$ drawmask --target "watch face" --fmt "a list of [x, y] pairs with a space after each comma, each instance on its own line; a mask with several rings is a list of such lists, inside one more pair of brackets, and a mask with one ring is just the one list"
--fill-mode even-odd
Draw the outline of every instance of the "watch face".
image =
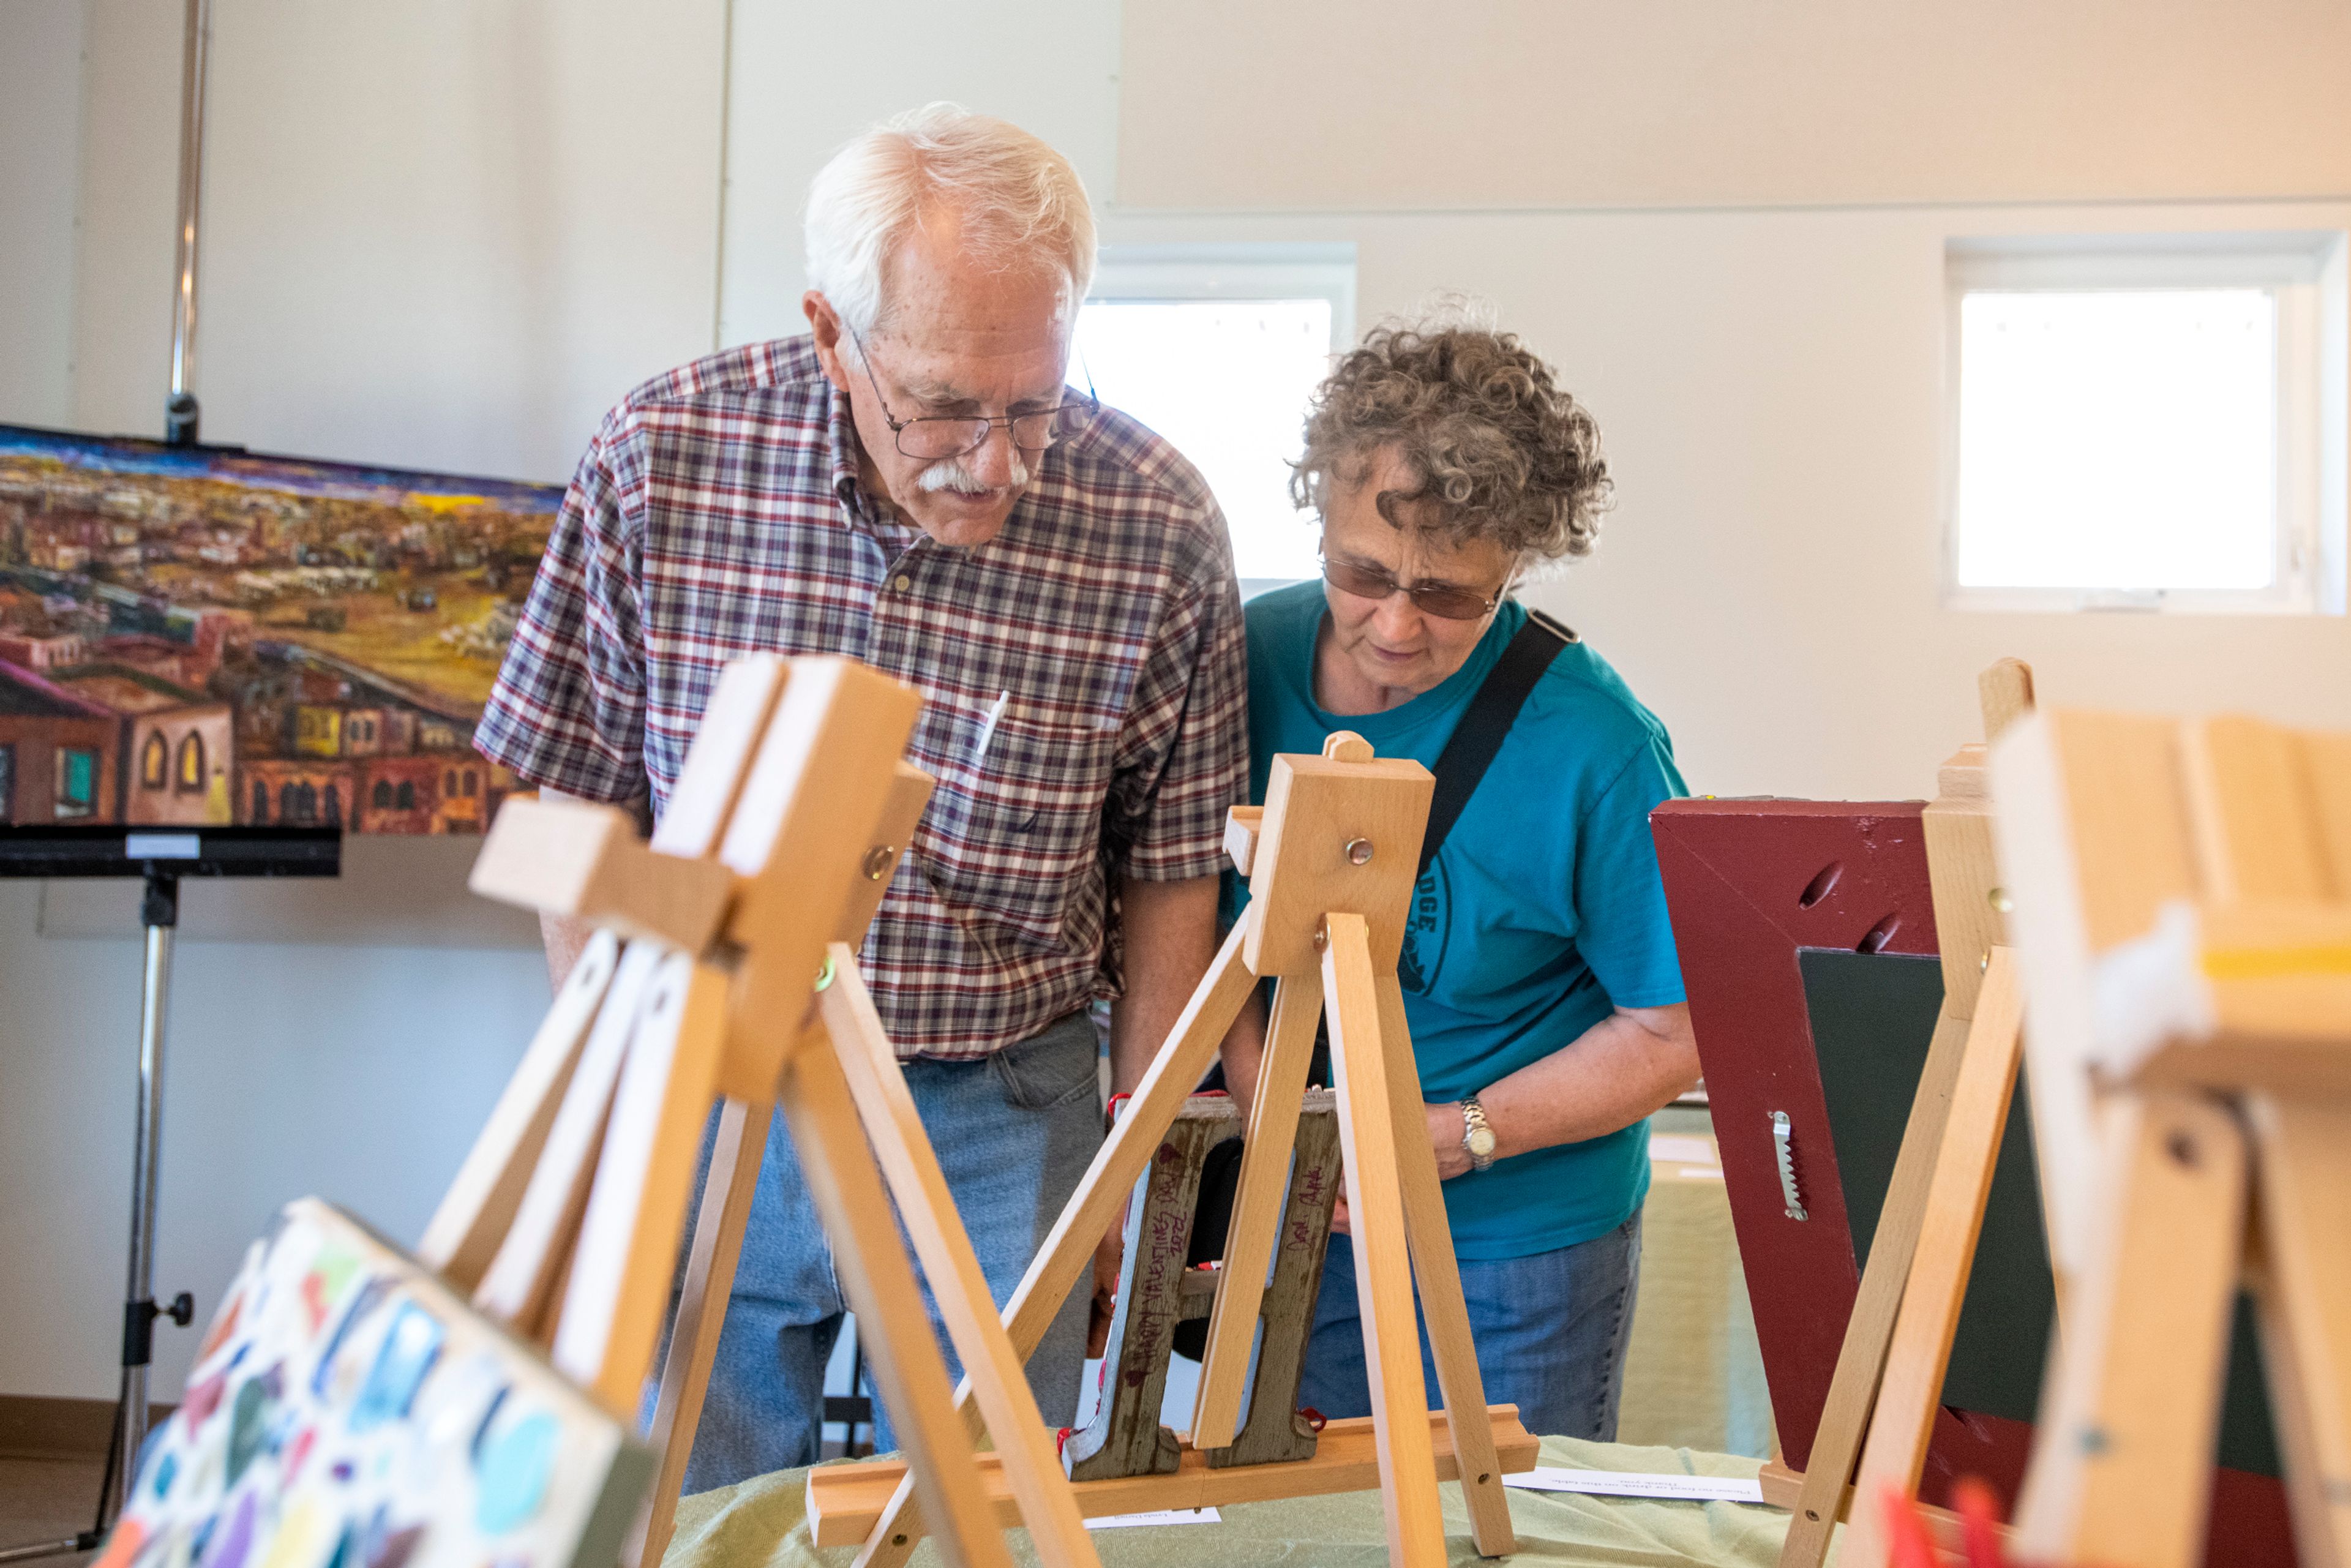
[[1471, 1131], [1467, 1139], [1467, 1147], [1473, 1155], [1482, 1158], [1491, 1155], [1496, 1146], [1496, 1137], [1489, 1128], [1480, 1126]]

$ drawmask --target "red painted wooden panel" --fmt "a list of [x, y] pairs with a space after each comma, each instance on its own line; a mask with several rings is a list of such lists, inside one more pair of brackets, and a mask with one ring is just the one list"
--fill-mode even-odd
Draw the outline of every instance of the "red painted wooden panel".
[[[1921, 821], [1924, 803], [1697, 799], [1665, 802], [1651, 820], [1783, 1457], [1797, 1470], [1804, 1468], [1860, 1284], [1796, 955], [1804, 946], [1928, 956], [1938, 952]], [[1938, 1504], [1959, 1475], [1984, 1478], [2011, 1508], [2030, 1450], [2032, 1427], [2014, 1420], [1945, 1408], [1938, 1417], [1920, 1493]], [[2291, 1568], [2294, 1562], [2283, 1485], [2272, 1478], [2219, 1469], [2207, 1562], [2213, 1568]], [[1788, 1113], [1805, 1221], [1786, 1217], [1771, 1126], [1771, 1112]], [[2019, 1354], [2040, 1356], [2043, 1346], [2018, 1346]]]

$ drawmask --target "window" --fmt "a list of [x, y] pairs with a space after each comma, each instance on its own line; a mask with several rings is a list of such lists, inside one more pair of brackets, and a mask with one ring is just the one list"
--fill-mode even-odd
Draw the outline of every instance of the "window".
[[1316, 528], [1290, 501], [1290, 462], [1298, 455], [1309, 396], [1327, 372], [1331, 355], [1353, 340], [1354, 262], [1353, 246], [1105, 247], [1096, 280], [1078, 322], [1071, 378], [1164, 436], [1200, 470], [1227, 517], [1243, 592], [1318, 575]]
[[252, 782], [249, 821], [255, 824], [266, 824], [269, 819], [269, 794], [266, 781], [256, 779]]
[[371, 796], [372, 809], [379, 811], [388, 810], [392, 808], [393, 789], [390, 779], [378, 779], [373, 786]]
[[142, 789], [158, 790], [165, 787], [168, 750], [167, 744], [160, 732], [151, 732], [141, 747], [141, 785]]
[[1967, 608], [2341, 612], [2344, 607], [2344, 246], [2342, 235], [2214, 235], [1954, 242], [1947, 253], [1949, 388], [1947, 599]]
[[97, 805], [99, 765], [98, 752], [91, 748], [59, 747], [56, 754], [55, 817], [61, 819], [94, 816]]
[[404, 811], [413, 810], [415, 807], [415, 790], [413, 781], [403, 779], [398, 784], [395, 793], [395, 805], [397, 810]]
[[15, 789], [16, 756], [14, 745], [0, 745], [0, 824], [13, 823], [15, 820], [14, 792]]
[[198, 734], [191, 732], [183, 738], [178, 749], [176, 789], [181, 793], [203, 792], [205, 782], [205, 758], [203, 741]]

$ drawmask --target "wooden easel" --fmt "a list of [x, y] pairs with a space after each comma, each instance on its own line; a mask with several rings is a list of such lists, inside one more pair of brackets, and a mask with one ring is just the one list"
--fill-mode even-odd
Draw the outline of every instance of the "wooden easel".
[[2241, 1282], [2253, 1292], [2300, 1562], [2307, 1568], [2351, 1564], [2351, 733], [2295, 732], [2248, 718], [2175, 719], [2058, 711], [2018, 726], [1993, 751], [2003, 879], [2011, 891], [2035, 1040], [2035, 1092], [2060, 1070], [2074, 1074], [2086, 1104], [2074, 1134], [2095, 1156], [2071, 1174], [2043, 1171], [2059, 1208], [2087, 1218], [2088, 1239], [2043, 1404], [2017, 1521], [2019, 1552], [2041, 1560], [2188, 1568], [2201, 1558], [2233, 1300]]
[[951, 1563], [1009, 1564], [897, 1227], [902, 1218], [993, 1433], [1000, 1468], [1044, 1563], [1084, 1568], [1097, 1560], [848, 945], [869, 922], [932, 782], [899, 759], [920, 703], [913, 690], [842, 659], [753, 657], [730, 664], [717, 684], [662, 825], [647, 846], [614, 810], [569, 802], [511, 801], [500, 814], [472, 879], [475, 891], [599, 926], [427, 1231], [420, 1255], [493, 1315], [550, 1345], [554, 1361], [615, 1413], [633, 1420], [668, 1304], [698, 1145], [714, 1102], [726, 1103], [654, 1426], [664, 1456], [635, 1560], [659, 1558], [696, 1422], [772, 1108], [784, 1113], [883, 1395], [896, 1418], [917, 1491]]
[[[1780, 1568], [1821, 1568], [1838, 1518], [1852, 1511], [1840, 1563], [1850, 1568], [1881, 1568], [1892, 1548], [1875, 1497], [1889, 1484], [1907, 1496], [1917, 1490], [2017, 1073], [2021, 1043], [2019, 988], [2001, 924], [2004, 895], [1994, 873], [1985, 745], [1966, 746], [1940, 768], [1938, 795], [1923, 817], [1944, 984], [1943, 1002], [1805, 1471], [1800, 1478], [1782, 1469], [1775, 1491], [1796, 1493]], [[2032, 707], [2032, 672], [2019, 661], [2004, 660], [1985, 671], [1979, 683], [1985, 733], [1991, 741]]]
[[[1419, 1568], [1447, 1557], [1437, 1485], [1449, 1472], [1460, 1479], [1479, 1552], [1492, 1557], [1515, 1549], [1501, 1479], [1505, 1453], [1516, 1469], [1532, 1465], [1535, 1449], [1509, 1406], [1487, 1407], [1431, 1147], [1395, 970], [1433, 779], [1416, 762], [1375, 758], [1359, 736], [1338, 732], [1320, 755], [1275, 758], [1263, 811], [1235, 810], [1226, 842], [1253, 896], [1004, 1312], [1012, 1346], [1029, 1350], [1081, 1273], [1260, 976], [1279, 980], [1254, 1099], [1191, 1433], [1174, 1471], [1084, 1484], [1114, 1491], [1121, 1510], [1185, 1507], [1362, 1489], [1373, 1479], [1358, 1434], [1332, 1422], [1311, 1460], [1209, 1469], [1204, 1454], [1234, 1442], [1318, 1019], [1328, 1006], [1344, 1176], [1357, 1259], [1374, 1413], [1370, 1424], [1391, 1563]], [[829, 1518], [873, 1519], [858, 1566], [902, 1564], [921, 1533], [911, 1477], [901, 1477], [877, 1515], [870, 1500], [887, 1466], [822, 1468], [810, 1473], [810, 1515], [823, 1541]], [[1443, 1445], [1426, 1400], [1414, 1296], [1415, 1271], [1446, 1405]]]

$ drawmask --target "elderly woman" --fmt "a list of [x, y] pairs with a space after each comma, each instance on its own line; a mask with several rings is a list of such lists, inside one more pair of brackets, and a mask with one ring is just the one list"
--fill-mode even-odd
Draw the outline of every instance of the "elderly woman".
[[[1683, 791], [1666, 730], [1593, 649], [1509, 597], [1531, 567], [1590, 552], [1611, 486], [1592, 418], [1514, 336], [1451, 326], [1377, 330], [1340, 361], [1315, 398], [1293, 493], [1321, 513], [1323, 580], [1264, 594], [1247, 606], [1253, 799], [1261, 801], [1274, 754], [1318, 752], [1331, 731], [1355, 730], [1383, 756], [1414, 758], [1439, 773], [1438, 800], [1465, 780], [1463, 749], [1491, 757], [1420, 879], [1400, 969], [1419, 1076], [1489, 1399], [1516, 1403], [1533, 1430], [1610, 1441], [1638, 1274], [1640, 1209], [1648, 1181], [1646, 1117], [1695, 1083], [1698, 1066], [1646, 818], [1655, 805]], [[1370, 1414], [1352, 1245], [1332, 1238], [1300, 1399], [1332, 1417]], [[1262, 1025], [1238, 1030], [1227, 1050], [1227, 1080], [1244, 1097], [1254, 1085]]]

